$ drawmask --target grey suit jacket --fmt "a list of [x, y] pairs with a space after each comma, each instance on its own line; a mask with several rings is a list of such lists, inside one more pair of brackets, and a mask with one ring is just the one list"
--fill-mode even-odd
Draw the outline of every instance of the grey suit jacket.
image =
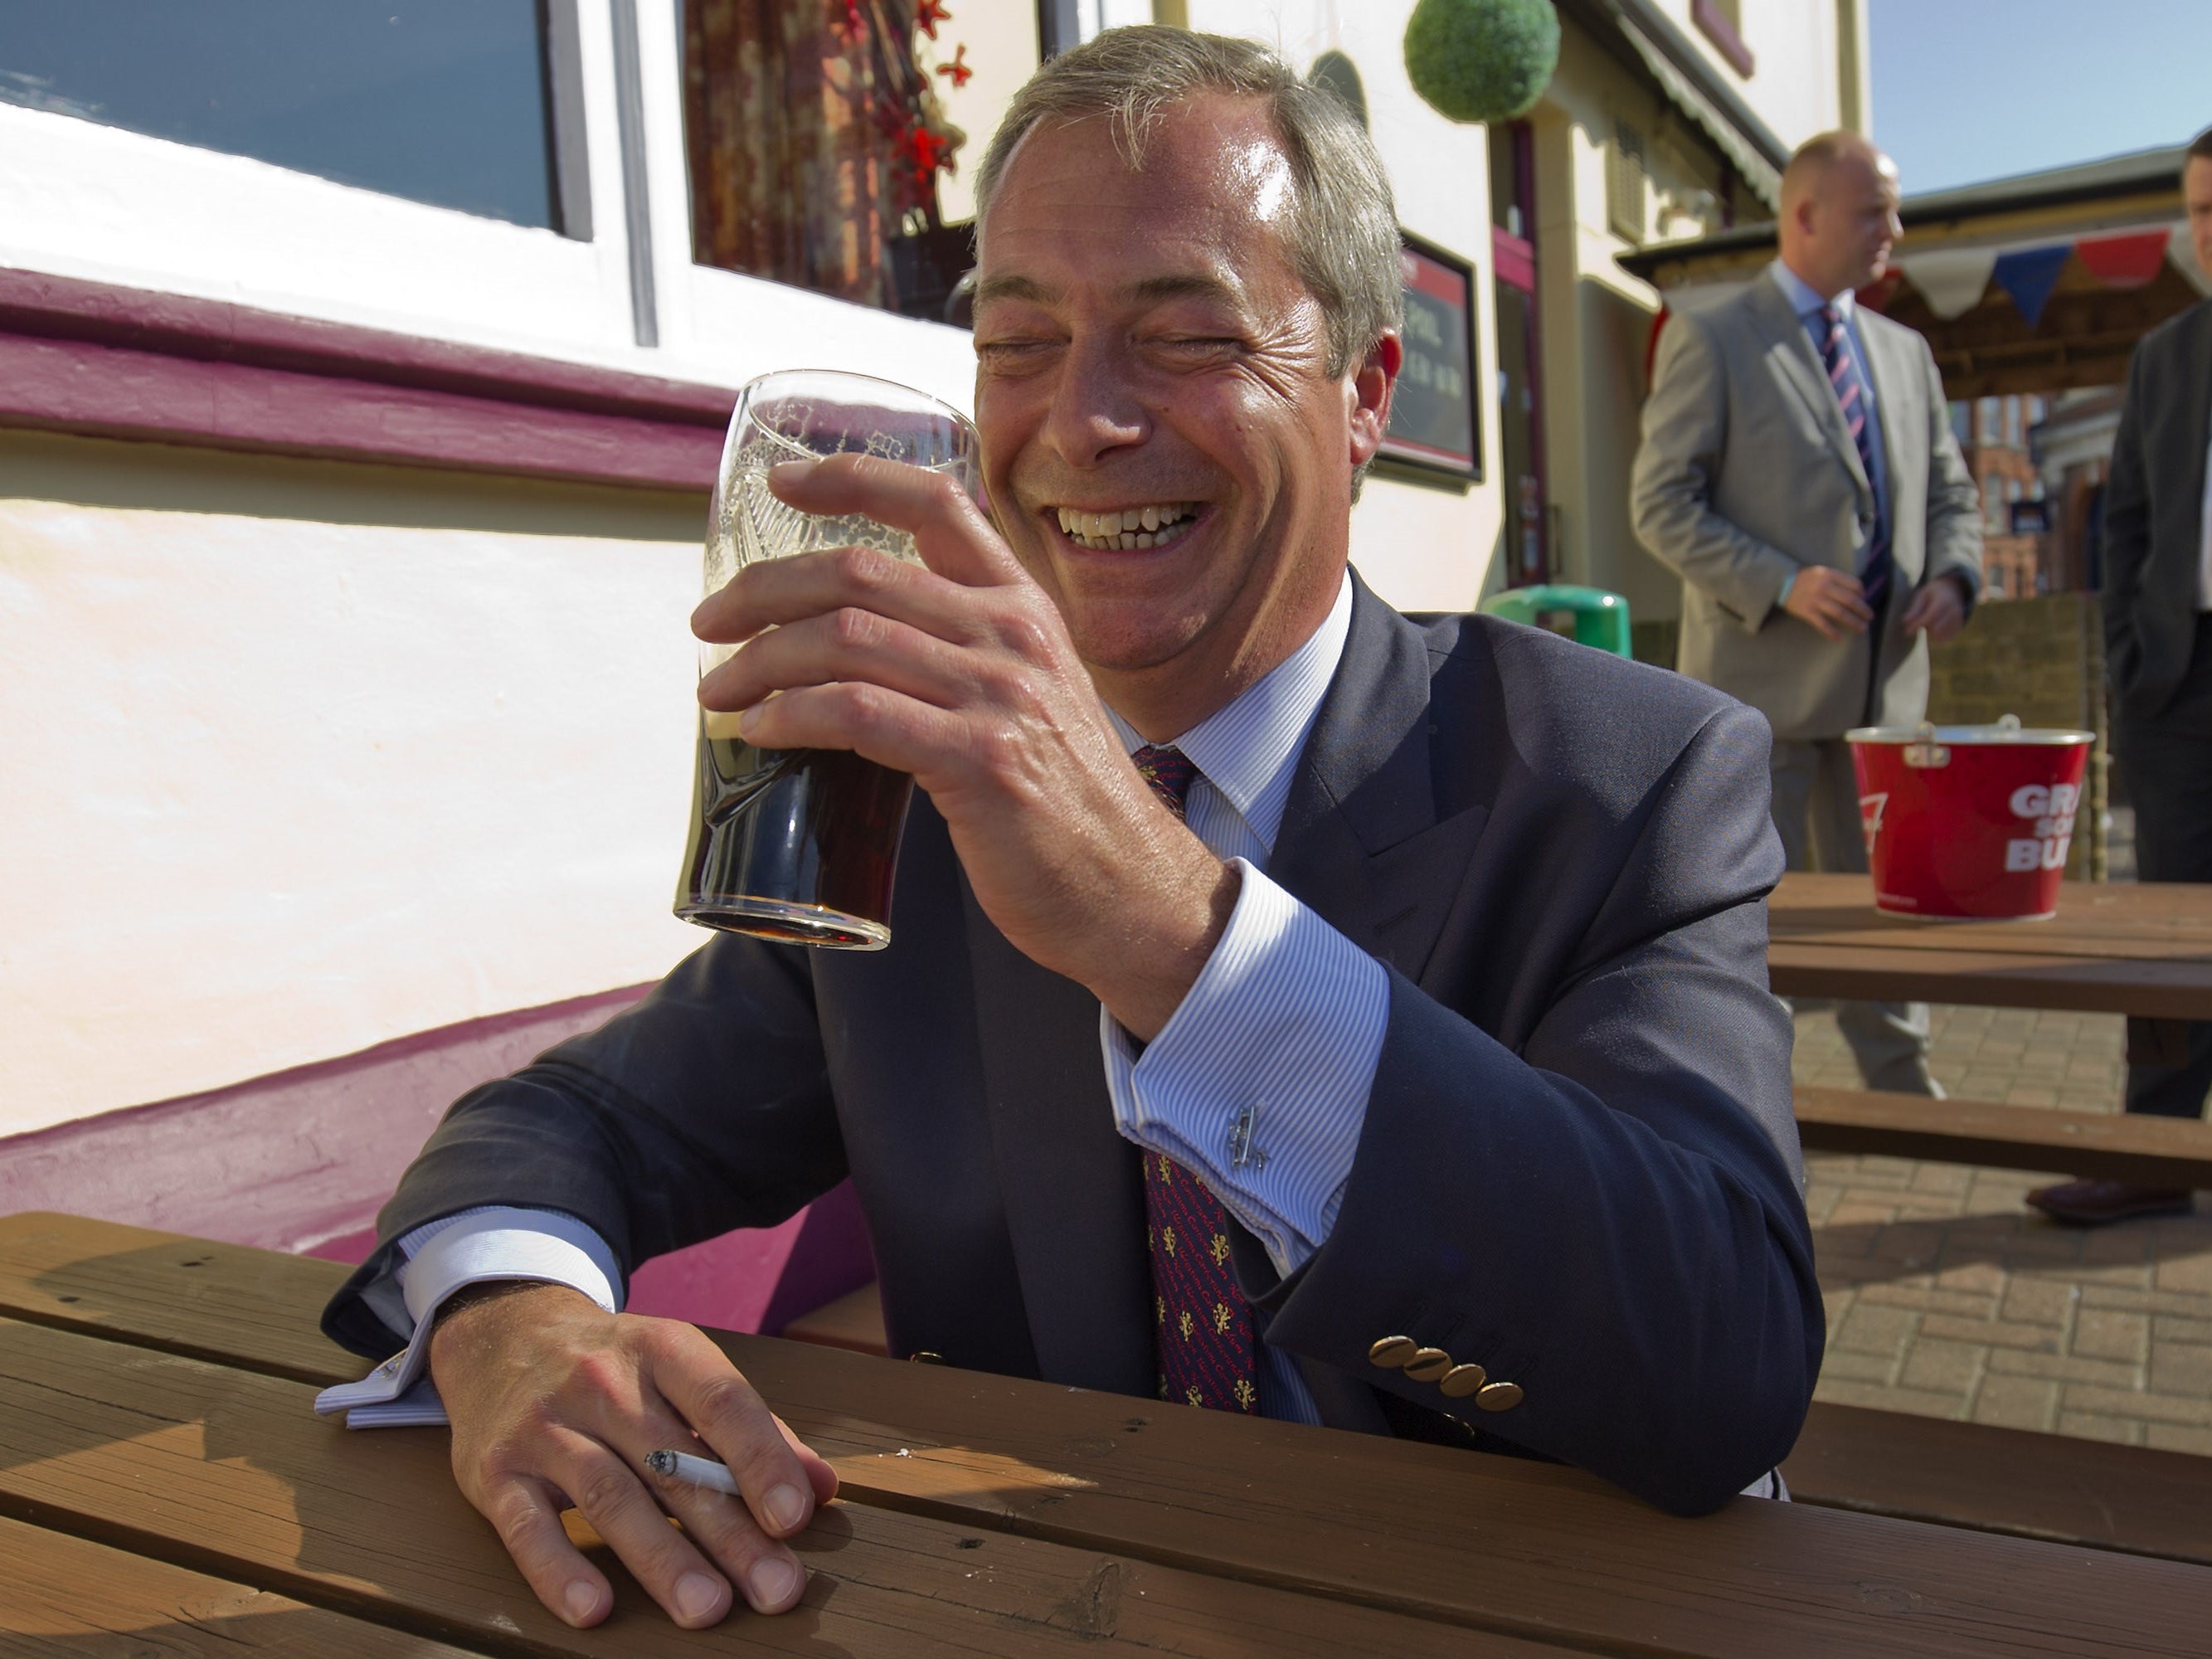
[[[1269, 873], [1390, 969], [1390, 1014], [1357, 1155], [1331, 1237], [1288, 1281], [1232, 1223], [1237, 1269], [1272, 1344], [1293, 1354], [1328, 1424], [1567, 1460], [1678, 1511], [1709, 1510], [1781, 1461], [1802, 1421], [1824, 1340], [1790, 1103], [1789, 1022], [1766, 987], [1765, 896], [1783, 868], [1768, 811], [1766, 729], [1755, 714], [1693, 683], [1492, 618], [1455, 617], [1420, 630], [1358, 586], [1347, 648], [1298, 764]], [[734, 1227], [771, 1224], [850, 1173], [872, 1229], [893, 1352], [936, 1352], [954, 1364], [1149, 1397], [1155, 1389], [1154, 1325], [1138, 1152], [1112, 1127], [1092, 995], [1018, 954], [976, 906], [939, 816], [918, 796], [901, 861], [890, 948], [873, 955], [808, 951], [719, 935], [633, 1010], [456, 1103], [379, 1219], [385, 1243], [331, 1303], [325, 1328], [371, 1355], [393, 1341], [359, 1293], [389, 1267], [392, 1237], [473, 1204], [537, 1205], [578, 1215], [607, 1238], [625, 1266]], [[1519, 1406], [1484, 1414], [1367, 1357], [1377, 1338], [1402, 1334], [1524, 1389]]]
[[1673, 315], [1662, 331], [1632, 483], [1633, 522], [1640, 541], [1686, 581], [1678, 667], [1762, 710], [1779, 739], [1833, 738], [1862, 723], [1914, 724], [1924, 715], [1929, 674], [1925, 635], [1904, 634], [1899, 623], [1915, 590], [1946, 574], [1964, 581], [1970, 604], [1981, 590], [1979, 497], [1950, 428], [1939, 376], [1923, 337], [1863, 307], [1856, 314], [1879, 408], [1886, 453], [1896, 575], [1884, 613], [1867, 633], [1832, 642], [1778, 605], [1784, 582], [1801, 567], [1820, 564], [1856, 572], [1875, 525], [1875, 496], [1817, 353], [1780, 288], [1764, 272], [1743, 291], [1707, 311]]
[[2207, 301], [2166, 323], [2141, 340], [2133, 356], [2106, 492], [2102, 602], [2109, 675], [2124, 719], [2154, 717], [2173, 696], [2189, 666], [2198, 595], [2207, 447], [2212, 428], [2212, 302]]

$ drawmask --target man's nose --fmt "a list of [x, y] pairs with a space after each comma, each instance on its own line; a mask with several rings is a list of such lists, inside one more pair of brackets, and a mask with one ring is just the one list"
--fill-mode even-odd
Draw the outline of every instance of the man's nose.
[[1047, 440], [1060, 459], [1074, 467], [1092, 467], [1116, 450], [1141, 444], [1149, 434], [1150, 422], [1136, 388], [1126, 350], [1114, 342], [1079, 341], [1071, 347], [1055, 385], [1046, 429]]

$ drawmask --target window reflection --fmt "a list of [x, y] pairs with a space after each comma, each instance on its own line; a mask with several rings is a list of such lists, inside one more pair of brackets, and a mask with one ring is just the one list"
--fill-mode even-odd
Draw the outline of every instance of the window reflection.
[[562, 229], [553, 167], [543, 5], [537, 0], [71, 0], [61, 3], [9, 5], [0, 14], [0, 100], [266, 162], [395, 196], [530, 226]]

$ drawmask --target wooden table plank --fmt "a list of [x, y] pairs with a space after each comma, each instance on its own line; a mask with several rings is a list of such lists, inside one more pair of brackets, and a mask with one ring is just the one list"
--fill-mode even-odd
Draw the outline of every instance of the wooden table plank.
[[[758, 1339], [722, 1338], [739, 1364], [872, 1505], [901, 1504], [959, 1523], [1293, 1586], [1486, 1628], [1626, 1651], [1731, 1654], [2192, 1651], [2212, 1621], [2212, 1571], [1742, 1499], [1716, 1516], [1689, 1523], [1662, 1516], [1578, 1472], [1407, 1443], [1164, 1409], [1146, 1402]], [[0, 1304], [33, 1300], [106, 1333], [158, 1326], [158, 1284], [139, 1284], [118, 1306], [95, 1300], [121, 1254], [154, 1268], [178, 1253], [174, 1240], [99, 1224], [21, 1218], [0, 1224]], [[264, 1273], [296, 1286], [304, 1320], [331, 1275], [303, 1261], [297, 1273]], [[95, 1259], [81, 1274], [58, 1259], [64, 1233]], [[46, 1264], [24, 1280], [25, 1238], [40, 1241]], [[388, 1431], [361, 1441], [442, 1437]]]
[[1769, 949], [1770, 984], [1778, 996], [1923, 1000], [1974, 1006], [2127, 1014], [2152, 1018], [2212, 1018], [2212, 967], [2048, 953], [2035, 954], [1891, 946], [1871, 948], [1777, 937]]
[[2138, 1182], [2149, 1186], [2212, 1189], [2212, 1126], [2203, 1121], [2112, 1112], [2086, 1113], [1953, 1098], [1937, 1102], [1923, 1096], [1799, 1085], [1795, 1091], [1795, 1110], [1803, 1147], [1808, 1151], [1887, 1156]]
[[322, 1386], [362, 1376], [366, 1369], [358, 1357], [321, 1335], [315, 1323], [321, 1307], [350, 1271], [342, 1264], [52, 1212], [30, 1212], [0, 1218], [0, 1315], [75, 1328], [110, 1330], [121, 1338], [177, 1353], [225, 1363], [245, 1363], [266, 1373]]
[[0, 1518], [0, 1655], [10, 1659], [133, 1659], [157, 1655], [188, 1659], [240, 1659], [263, 1653], [283, 1659], [471, 1659], [478, 1651], [351, 1619], [267, 1592], [16, 1521]]
[[0, 1512], [198, 1571], [260, 1586], [337, 1612], [497, 1649], [535, 1654], [796, 1653], [829, 1644], [848, 1653], [934, 1656], [1097, 1652], [1298, 1656], [1323, 1659], [1359, 1650], [1442, 1656], [1473, 1651], [1534, 1659], [1558, 1650], [1379, 1611], [852, 1503], [831, 1505], [794, 1546], [814, 1574], [800, 1608], [771, 1620], [741, 1612], [712, 1632], [684, 1632], [667, 1622], [617, 1567], [617, 1613], [600, 1631], [574, 1632], [540, 1608], [514, 1572], [489, 1528], [453, 1492], [442, 1432], [398, 1431], [360, 1435], [312, 1418], [307, 1386], [40, 1326], [0, 1321]]
[[2086, 1542], [2212, 1565], [2212, 1458], [1841, 1405], [1817, 1406], [1784, 1468], [1792, 1490], [1806, 1501], [2070, 1542]]
[[2212, 954], [2212, 884], [2063, 883], [2056, 915], [2040, 921], [1918, 918], [1878, 910], [1875, 906], [1868, 876], [1797, 872], [1786, 874], [1769, 900], [1770, 926], [1776, 936], [1925, 940], [1933, 948], [1954, 948], [1943, 941], [1958, 940], [1963, 948], [2118, 955], [2186, 961]]
[[1941, 1000], [1986, 1006], [2065, 1009], [2175, 1018], [2212, 1018], [2212, 886], [2067, 884], [2057, 917], [2043, 921], [1922, 921], [1875, 911], [1867, 877], [1797, 873], [1788, 874], [1770, 900], [1770, 977], [1778, 995]]

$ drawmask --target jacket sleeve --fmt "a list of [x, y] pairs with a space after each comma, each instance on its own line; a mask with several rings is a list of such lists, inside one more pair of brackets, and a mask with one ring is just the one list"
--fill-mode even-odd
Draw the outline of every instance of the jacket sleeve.
[[1670, 317], [1662, 330], [1651, 387], [1642, 413], [1642, 440], [1631, 476], [1632, 510], [1635, 533], [1653, 556], [1712, 598], [1747, 631], [1755, 632], [1765, 622], [1801, 562], [1740, 528], [1713, 509], [1713, 494], [1728, 441], [1729, 416], [1725, 365], [1705, 322], [1679, 313]]
[[422, 1224], [474, 1206], [504, 1205], [562, 1212], [585, 1222], [611, 1246], [626, 1277], [643, 1261], [740, 1226], [766, 1226], [782, 1220], [845, 1176], [845, 1163], [804, 953], [721, 934], [684, 962], [643, 1000], [599, 1029], [559, 1045], [514, 1075], [479, 1087], [453, 1104], [379, 1216], [380, 1246], [333, 1298], [322, 1318], [325, 1333], [356, 1352], [380, 1358], [392, 1335], [362, 1297], [392, 1267], [396, 1239]]
[[[1586, 1468], [1673, 1512], [1709, 1511], [1784, 1459], [1798, 1433], [1819, 1369], [1825, 1334], [1790, 1109], [1790, 1024], [1767, 987], [1765, 896], [1783, 871], [1768, 809], [1764, 721], [1734, 705], [1707, 720], [1675, 764], [1610, 890], [1518, 1053], [1394, 972], [1390, 1016], [1360, 1143], [1334, 1231], [1314, 1258], [1267, 1297], [1269, 1341], [1535, 1451]], [[1402, 1334], [1522, 1389], [1519, 1402], [1492, 1414], [1369, 1358], [1370, 1344]]]
[[1981, 497], [1948, 419], [1948, 403], [1931, 352], [1923, 341], [1918, 343], [1926, 389], [1929, 454], [1926, 529], [1926, 560], [1922, 584], [1940, 576], [1953, 576], [1963, 584], [1969, 608], [1980, 599], [1984, 584], [1982, 564], [1983, 535]]
[[2106, 640], [2108, 678], [2121, 703], [2127, 703], [2141, 682], [2144, 664], [2138, 621], [2145, 570], [2150, 550], [2151, 511], [2143, 449], [2146, 353], [2139, 344], [2131, 361], [2106, 485], [2103, 512], [2101, 608]]

